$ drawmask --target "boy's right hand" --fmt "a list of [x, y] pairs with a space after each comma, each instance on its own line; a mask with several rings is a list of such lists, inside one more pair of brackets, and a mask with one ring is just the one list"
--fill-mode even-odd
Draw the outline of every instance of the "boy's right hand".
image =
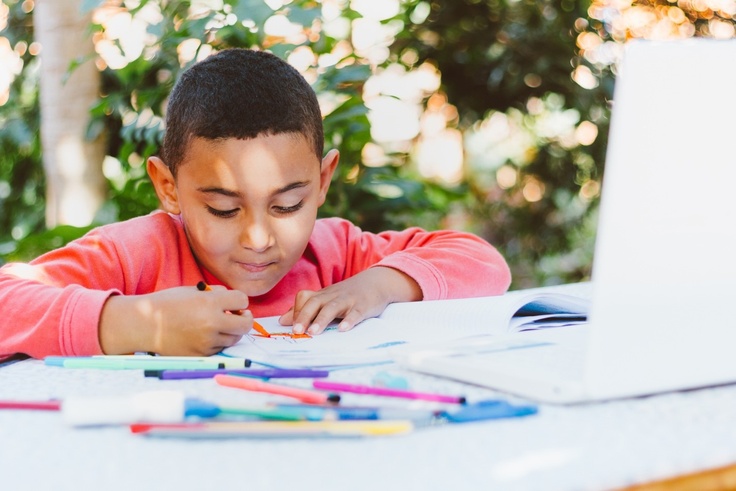
[[[173, 288], [144, 295], [129, 296], [121, 295], [111, 296], [103, 307], [99, 328], [99, 338], [102, 351], [106, 354], [121, 354], [139, 352], [152, 352], [163, 355], [205, 356], [214, 354], [236, 343], [253, 327], [253, 317], [250, 311], [245, 310], [248, 305], [248, 297], [242, 292], [214, 286], [211, 291], [201, 292], [195, 286]], [[242, 311], [241, 315], [232, 314], [231, 311]]]

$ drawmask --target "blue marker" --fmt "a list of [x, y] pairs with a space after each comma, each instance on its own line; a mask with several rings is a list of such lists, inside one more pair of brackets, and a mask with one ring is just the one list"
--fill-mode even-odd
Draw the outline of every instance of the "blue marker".
[[385, 407], [338, 406], [291, 404], [278, 404], [278, 408], [290, 409], [301, 411], [304, 419], [313, 421], [334, 420], [410, 420], [418, 427], [446, 423], [460, 423], [507, 418], [514, 418], [537, 414], [537, 407], [530, 405], [514, 405], [502, 400], [488, 400], [460, 406], [458, 410], [428, 410]]
[[429, 410], [416, 410], [400, 408], [391, 408], [348, 406], [335, 406], [300, 404], [278, 404], [278, 408], [300, 411], [305, 420], [314, 421], [339, 420], [409, 420], [418, 425], [425, 425], [430, 424], [438, 418], [441, 412]]
[[502, 400], [487, 400], [465, 405], [456, 410], [443, 411], [440, 416], [449, 422], [456, 423], [460, 423], [496, 419], [522, 417], [536, 414], [538, 411], [537, 407], [532, 405], [514, 405]]

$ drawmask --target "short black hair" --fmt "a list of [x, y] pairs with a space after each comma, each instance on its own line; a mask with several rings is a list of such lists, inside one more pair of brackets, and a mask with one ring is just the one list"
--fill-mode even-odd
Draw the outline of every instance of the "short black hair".
[[321, 113], [316, 95], [310, 85], [298, 71], [285, 61], [268, 52], [248, 49], [233, 48], [220, 51], [193, 65], [183, 73], [171, 92], [167, 108], [165, 133], [160, 156], [175, 176], [192, 139], [198, 137], [210, 140], [218, 140], [230, 138], [251, 139], [261, 135], [272, 135], [286, 133], [302, 134], [313, 147], [316, 155], [321, 160], [324, 147], [324, 139]]

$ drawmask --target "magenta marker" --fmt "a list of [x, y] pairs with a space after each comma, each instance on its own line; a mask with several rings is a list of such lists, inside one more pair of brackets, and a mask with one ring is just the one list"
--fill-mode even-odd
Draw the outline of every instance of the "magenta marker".
[[316, 380], [312, 382], [314, 388], [336, 392], [343, 392], [370, 395], [384, 396], [447, 403], [465, 404], [466, 400], [463, 396], [451, 396], [398, 389], [351, 384], [332, 382], [320, 380]]

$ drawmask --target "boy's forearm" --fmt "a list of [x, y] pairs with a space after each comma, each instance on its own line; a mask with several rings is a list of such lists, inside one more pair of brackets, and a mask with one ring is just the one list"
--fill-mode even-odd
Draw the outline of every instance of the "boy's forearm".
[[462, 298], [503, 294], [508, 288], [511, 281], [510, 270], [504, 258], [492, 245], [480, 238], [471, 234], [449, 231], [417, 234], [410, 246], [399, 252], [386, 256], [380, 261], [379, 265], [407, 272], [421, 287], [423, 299], [430, 300], [453, 298]]
[[419, 284], [412, 278], [408, 275], [396, 269], [390, 267], [376, 266], [366, 271], [372, 271], [381, 275], [381, 287], [386, 293], [388, 297], [388, 303], [418, 301], [423, 299], [423, 295]]
[[46, 356], [86, 356], [100, 353], [98, 338], [100, 313], [105, 303], [113, 292], [101, 290], [88, 290], [72, 282], [63, 286], [44, 284], [35, 274], [44, 272], [45, 267], [20, 264], [10, 264], [0, 270], [0, 310], [7, 319], [13, 319], [0, 327], [0, 354], [24, 353], [35, 358], [42, 358]]
[[155, 352], [155, 347], [152, 339], [148, 339], [152, 330], [147, 327], [149, 320], [142, 305], [143, 297], [116, 295], [109, 298], [102, 310], [99, 327], [99, 340], [103, 353], [110, 355], [131, 353], [145, 351]]

